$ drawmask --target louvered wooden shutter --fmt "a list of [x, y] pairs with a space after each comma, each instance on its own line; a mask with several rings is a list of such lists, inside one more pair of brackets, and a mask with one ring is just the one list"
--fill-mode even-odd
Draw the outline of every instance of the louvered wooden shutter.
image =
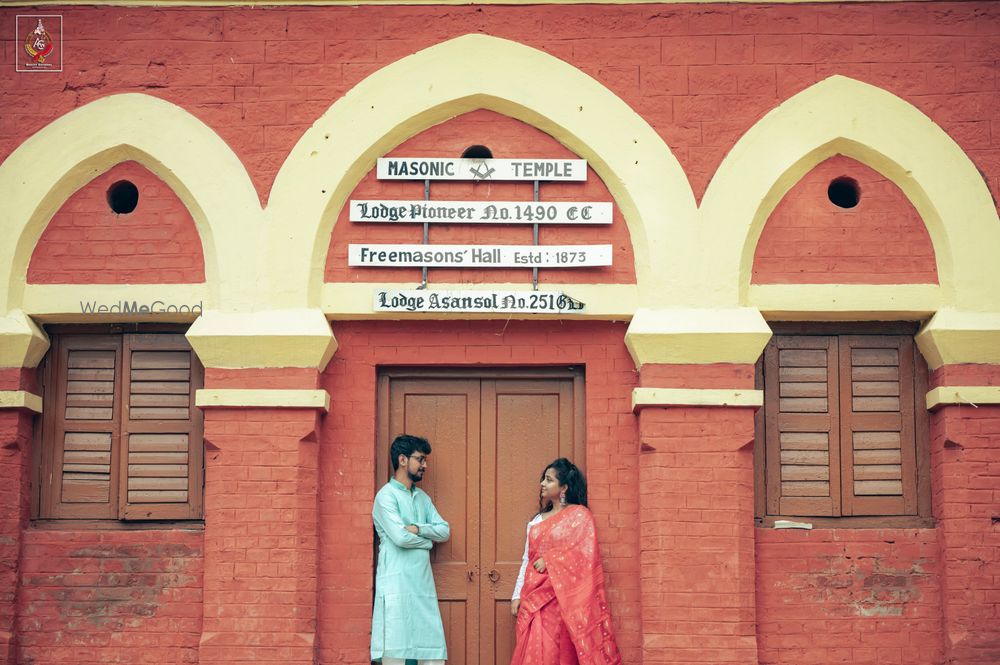
[[765, 351], [765, 478], [768, 514], [777, 515], [834, 516], [840, 513], [840, 447], [837, 337], [831, 336], [774, 336]]
[[118, 511], [118, 486], [117, 482], [118, 442], [121, 422], [117, 408], [121, 401], [120, 369], [122, 361], [121, 338], [113, 336], [79, 335], [53, 338], [48, 396], [53, 406], [45, 409], [45, 427], [52, 435], [46, 438], [46, 446], [42, 456], [40, 505], [42, 517], [67, 518], [114, 518]]
[[913, 340], [905, 336], [844, 336], [840, 338], [841, 406], [841, 435], [843, 443], [843, 515], [897, 515], [916, 514], [916, 470], [914, 442]]
[[120, 469], [125, 482], [120, 501], [123, 519], [185, 519], [200, 518], [202, 513], [203, 448], [201, 411], [194, 406], [194, 392], [202, 384], [202, 371], [184, 336], [179, 334], [133, 334], [125, 337], [122, 432], [123, 450]]

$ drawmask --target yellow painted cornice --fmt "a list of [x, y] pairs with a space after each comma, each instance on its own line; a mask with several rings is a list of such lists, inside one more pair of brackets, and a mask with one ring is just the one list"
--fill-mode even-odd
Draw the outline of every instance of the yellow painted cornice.
[[36, 367], [43, 357], [49, 347], [49, 339], [43, 330], [29, 317], [19, 310], [15, 310], [0, 319], [0, 367], [8, 368], [15, 367]]
[[322, 371], [338, 347], [328, 322], [320, 310], [276, 310], [248, 313], [208, 311], [197, 319], [185, 335], [205, 367], [234, 369], [253, 368], [308, 367]]
[[632, 396], [632, 410], [636, 411], [650, 407], [685, 406], [713, 406], [746, 407], [758, 408], [763, 405], [763, 391], [751, 389], [673, 389], [641, 387], [633, 389]]
[[945, 386], [930, 390], [926, 396], [927, 409], [932, 410], [939, 407], [949, 405], [965, 405], [976, 407], [983, 405], [993, 405], [1000, 404], [1000, 386]]
[[877, 285], [834, 284], [755, 284], [750, 286], [749, 304], [759, 309], [768, 320], [805, 321], [920, 320], [930, 317], [941, 305], [941, 287], [935, 284]]
[[330, 395], [326, 390], [318, 389], [313, 390], [303, 389], [199, 389], [196, 393], [196, 406], [204, 408], [299, 408], [318, 409], [328, 413], [330, 406]]
[[723, 363], [754, 364], [772, 335], [770, 329], [758, 310], [750, 308], [715, 309], [641, 309], [636, 312], [626, 334], [625, 341], [638, 369], [647, 364], [704, 364]]
[[971, 363], [978, 364], [1000, 364], [1000, 312], [973, 312], [945, 309], [936, 313], [933, 317], [916, 336], [916, 342], [929, 367], [933, 369], [946, 365]]
[[36, 394], [21, 390], [15, 391], [0, 391], [0, 409], [21, 409], [37, 413], [42, 413], [43, 407], [43, 402], [42, 397]]

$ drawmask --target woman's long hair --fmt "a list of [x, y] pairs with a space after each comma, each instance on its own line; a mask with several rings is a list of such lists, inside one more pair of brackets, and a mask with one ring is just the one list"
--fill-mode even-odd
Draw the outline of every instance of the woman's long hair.
[[[587, 489], [586, 480], [582, 472], [569, 460], [565, 458], [559, 458], [546, 466], [541, 475], [540, 480], [544, 478], [545, 472], [550, 468], [554, 470], [558, 483], [566, 487], [566, 503], [587, 506]], [[547, 501], [544, 506], [541, 499], [539, 500], [540, 512], [546, 512], [552, 508], [552, 500]]]

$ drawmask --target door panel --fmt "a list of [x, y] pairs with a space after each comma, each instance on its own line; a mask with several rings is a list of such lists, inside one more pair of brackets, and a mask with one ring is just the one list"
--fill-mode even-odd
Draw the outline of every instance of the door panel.
[[576, 414], [583, 412], [574, 405], [574, 381], [570, 379], [498, 380], [483, 383], [482, 447], [483, 471], [480, 517], [482, 552], [481, 607], [482, 638], [480, 644], [480, 664], [505, 665], [510, 662], [514, 644], [514, 622], [510, 612], [510, 601], [523, 556], [526, 524], [538, 510], [539, 479], [544, 466], [558, 457], [565, 456], [582, 463], [582, 450], [575, 449], [578, 438], [582, 444], [582, 431], [577, 425]]
[[377, 473], [379, 487], [391, 474], [387, 451], [393, 437], [404, 432], [426, 437], [434, 448], [422, 486], [451, 525], [451, 541], [434, 547], [432, 562], [449, 652], [449, 665], [508, 665], [514, 645], [514, 623], [510, 611], [510, 600], [523, 553], [526, 523], [538, 509], [538, 479], [545, 464], [560, 456], [570, 457], [583, 468], [583, 375], [565, 370], [518, 372], [483, 371], [478, 373], [392, 370], [379, 377], [379, 435]]
[[435, 546], [430, 554], [451, 663], [472, 662], [478, 640], [478, 618], [475, 611], [479, 604], [479, 591], [468, 573], [474, 571], [479, 559], [479, 542], [465, 526], [478, 518], [478, 502], [470, 502], [469, 497], [479, 491], [480, 385], [479, 380], [429, 380], [416, 378], [393, 380], [389, 387], [389, 417], [387, 437], [381, 442], [379, 459], [384, 460], [385, 470], [378, 475], [383, 479], [390, 477], [389, 446], [393, 438], [402, 433], [410, 433], [427, 438], [433, 448], [427, 471], [419, 486], [429, 494], [437, 509], [452, 526], [450, 541]]

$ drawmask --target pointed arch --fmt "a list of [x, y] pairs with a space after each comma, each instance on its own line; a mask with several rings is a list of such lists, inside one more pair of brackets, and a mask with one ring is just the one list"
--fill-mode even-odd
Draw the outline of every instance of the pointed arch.
[[935, 123], [911, 104], [880, 88], [841, 76], [833, 76], [799, 93], [763, 117], [734, 146], [711, 181], [700, 208], [705, 256], [703, 279], [715, 282], [712, 291], [730, 302], [748, 303], [754, 251], [764, 225], [778, 202], [799, 179], [819, 163], [835, 154], [847, 155], [882, 173], [900, 187], [923, 219], [934, 247], [941, 286], [942, 305], [979, 311], [1000, 309], [1000, 271], [995, 257], [1000, 253], [1000, 226], [993, 200], [978, 170], [961, 148]]
[[664, 299], [664, 284], [678, 284], [688, 269], [685, 254], [670, 249], [685, 245], [682, 238], [693, 233], [696, 205], [688, 180], [673, 154], [655, 131], [618, 97], [588, 75], [547, 53], [508, 40], [472, 33], [428, 48], [376, 71], [335, 103], [299, 140], [276, 177], [266, 213], [270, 271], [280, 284], [272, 297], [309, 306], [318, 305], [329, 238], [338, 213], [356, 184], [374, 165], [375, 159], [415, 134], [439, 122], [475, 109], [490, 109], [527, 123], [549, 134], [588, 161], [607, 186], [622, 211], [632, 239], [640, 299]]
[[171, 103], [147, 95], [131, 93], [100, 98], [59, 118], [26, 140], [0, 166], [0, 190], [8, 194], [0, 221], [0, 233], [11, 242], [0, 243], [0, 266], [7, 266], [6, 289], [0, 289], [0, 312], [18, 309], [23, 301], [27, 267], [36, 243], [55, 212], [78, 189], [118, 163], [133, 160], [150, 170], [176, 193], [192, 215], [201, 240], [209, 295], [213, 304], [220, 302], [223, 289], [244, 289], [252, 282], [247, 252], [256, 252], [262, 213], [260, 203], [245, 168], [225, 142], [216, 133], [190, 113]]

